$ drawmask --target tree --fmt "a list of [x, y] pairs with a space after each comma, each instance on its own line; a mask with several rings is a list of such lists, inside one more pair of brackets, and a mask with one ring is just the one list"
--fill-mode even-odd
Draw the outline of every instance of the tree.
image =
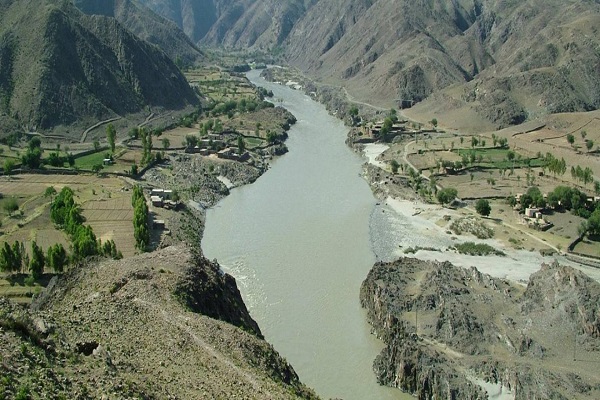
[[166, 150], [170, 147], [170, 140], [167, 138], [165, 137], [161, 139], [163, 149]]
[[573, 145], [575, 139], [573, 134], [567, 134], [567, 142], [571, 145]]
[[491, 211], [491, 207], [488, 200], [484, 199], [480, 199], [476, 202], [475, 207], [477, 213], [483, 216], [489, 216]]
[[31, 247], [32, 253], [32, 257], [29, 266], [30, 271], [33, 278], [37, 280], [41, 277], [45, 264], [45, 259], [43, 251], [37, 244], [35, 241], [32, 241]]
[[600, 208], [597, 208], [590, 216], [588, 219], [587, 224], [587, 232], [591, 235], [600, 235]]
[[594, 145], [594, 141], [592, 140], [586, 140], [585, 145], [586, 143], [586, 149], [589, 151], [587, 152], [591, 151]]
[[50, 186], [46, 188], [44, 192], [44, 197], [52, 197], [57, 194], [57, 193], [56, 189], [52, 186]]
[[3, 168], [4, 172], [5, 175], [9, 175], [11, 174], [15, 164], [14, 160], [10, 159], [6, 159], [4, 162]]
[[438, 122], [439, 121], [435, 118], [433, 118], [430, 122], [434, 128], [437, 128]]
[[62, 245], [58, 243], [48, 248], [47, 253], [47, 260], [48, 266], [58, 273], [62, 273], [65, 267], [68, 263], [68, 256], [66, 251]]
[[457, 190], [453, 188], [444, 188], [438, 192], [436, 198], [437, 196], [438, 201], [443, 205], [445, 204], [449, 204], [456, 199], [457, 195]]
[[108, 124], [106, 130], [107, 140], [112, 153], [116, 152], [115, 151], [116, 139], [116, 131], [115, 127], [111, 124]]
[[269, 144], [273, 144], [277, 141], [278, 137], [276, 133], [271, 131], [268, 131], [266, 137], [267, 141]]
[[393, 174], [395, 174], [397, 173], [400, 166], [400, 165], [394, 158], [390, 163], [391, 169]]
[[21, 157], [22, 163], [32, 169], [36, 169], [40, 167], [41, 163], [42, 152], [41, 145], [41, 141], [39, 137], [34, 137], [29, 140], [26, 153]]
[[98, 140], [94, 140], [93, 143], [94, 150], [97, 152], [100, 148], [100, 142]]
[[94, 173], [98, 173], [104, 168], [102, 164], [95, 164], [92, 166], [92, 170]]
[[479, 142], [477, 138], [473, 136], [471, 139], [471, 147], [473, 148], [477, 146]]
[[6, 212], [10, 215], [11, 215], [16, 211], [19, 209], [19, 205], [15, 197], [10, 197], [5, 200], [3, 207]]
[[239, 135], [237, 139], [237, 145], [239, 154], [243, 154], [245, 151], [246, 150], [245, 143], [243, 136]]
[[359, 110], [357, 106], [352, 106], [349, 111], [349, 115], [353, 117], [354, 118], [358, 116], [359, 112]]

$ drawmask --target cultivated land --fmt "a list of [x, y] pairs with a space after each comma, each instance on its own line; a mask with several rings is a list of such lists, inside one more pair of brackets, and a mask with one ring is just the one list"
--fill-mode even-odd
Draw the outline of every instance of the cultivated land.
[[[33, 240], [44, 250], [58, 243], [68, 250], [71, 244], [66, 233], [57, 229], [50, 220], [50, 205], [54, 196], [44, 192], [52, 186], [58, 193], [64, 187], [70, 187], [75, 192], [75, 200], [82, 210], [85, 225], [91, 226], [97, 238], [103, 242], [113, 240], [124, 257], [130, 257], [138, 252], [135, 247], [131, 198], [131, 186], [141, 183], [148, 192], [154, 187], [176, 190], [181, 198], [176, 211], [150, 205], [151, 248], [189, 240], [190, 230], [201, 230], [203, 226], [184, 222], [188, 199], [194, 201], [191, 207], [210, 206], [229, 192], [224, 182], [238, 185], [254, 181], [266, 168], [269, 158], [287, 151], [283, 142], [294, 117], [286, 111], [263, 102], [266, 93], [258, 92], [242, 74], [228, 72], [213, 66], [188, 72], [187, 77], [204, 95], [204, 112], [200, 115], [194, 113], [173, 122], [166, 128], [153, 124], [153, 117], [149, 117], [144, 127], [152, 136], [152, 161], [157, 163], [144, 177], [131, 172], [141, 171], [144, 154], [142, 139], [133, 137], [132, 130], [126, 131], [117, 127], [114, 154], [110, 148], [106, 133], [108, 124], [100, 124], [89, 132], [86, 143], [71, 143], [62, 141], [57, 137], [36, 136], [41, 139], [43, 174], [28, 170], [21, 165], [21, 157], [27, 153], [27, 138], [16, 135], [9, 139], [10, 144], [0, 144], [0, 165], [13, 164], [10, 173], [0, 177], [0, 205], [15, 199], [18, 205], [18, 211], [2, 211], [1, 242], [11, 244], [19, 240], [30, 254]], [[51, 271], [46, 267], [46, 278], [35, 283], [33, 288], [25, 284], [25, 275], [0, 275], [0, 295], [5, 294], [19, 302], [30, 302], [31, 294], [47, 283]], [[236, 160], [240, 138], [248, 153], [238, 155], [244, 162]], [[229, 148], [234, 155], [223, 158], [216, 152]], [[154, 220], [166, 220], [166, 226], [151, 227]], [[50, 165], [52, 157], [60, 159]], [[170, 236], [174, 228], [176, 238]]]

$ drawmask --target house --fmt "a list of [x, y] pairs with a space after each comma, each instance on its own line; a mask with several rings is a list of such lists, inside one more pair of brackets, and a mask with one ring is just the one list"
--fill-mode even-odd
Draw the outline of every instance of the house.
[[103, 158], [103, 165], [111, 165], [115, 162], [113, 160], [109, 158], [105, 158], [104, 160]]
[[158, 207], [162, 207], [163, 205], [163, 199], [159, 196], [151, 196], [151, 202], [153, 206]]
[[541, 209], [539, 208], [526, 208], [525, 211], [525, 217], [530, 218], [541, 219], [542, 217]]
[[157, 196], [161, 198], [161, 200], [164, 195], [164, 189], [160, 189], [156, 188], [151, 190], [151, 196]]
[[222, 150], [217, 153], [218, 158], [223, 159], [225, 159], [237, 161], [244, 161], [249, 160], [250, 156], [248, 152], [244, 152], [243, 154], [238, 154], [233, 148], [229, 147], [223, 150]]
[[154, 220], [153, 223], [153, 228], [156, 229], [165, 229], [165, 221], [163, 220]]

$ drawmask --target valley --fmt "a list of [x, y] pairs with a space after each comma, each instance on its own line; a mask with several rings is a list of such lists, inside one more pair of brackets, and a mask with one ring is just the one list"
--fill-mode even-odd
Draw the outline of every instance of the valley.
[[[582, 363], [598, 362], [598, 282], [600, 278], [600, 138], [598, 3], [591, 1], [505, 2], [478, 0], [419, 2], [379, 0], [328, 1], [218, 0], [77, 0], [62, 2], [0, 1], [0, 274], [1, 398], [165, 397], [248, 398], [400, 398], [404, 396], [513, 399], [596, 398], [600, 384]], [[301, 109], [318, 101], [340, 124], [323, 132], [325, 116], [306, 116]], [[338, 135], [365, 163], [355, 171], [343, 145], [320, 142], [327, 135]], [[326, 214], [305, 220], [342, 192], [343, 182], [353, 189]], [[261, 187], [260, 204], [231, 220]], [[294, 104], [274, 84], [256, 85], [258, 75], [293, 92]], [[211, 262], [204, 256], [204, 243], [226, 254]], [[336, 247], [357, 240], [355, 258]], [[350, 219], [344, 213], [362, 198], [359, 216]], [[294, 152], [306, 127], [304, 149], [321, 143], [321, 148]], [[215, 229], [212, 220], [221, 208], [228, 210]], [[325, 359], [339, 350], [355, 359], [332, 355], [340, 365]], [[319, 165], [327, 154], [339, 163]], [[328, 187], [306, 190], [324, 179]], [[309, 306], [329, 299], [313, 314]], [[318, 266], [311, 278], [299, 273]], [[349, 223], [343, 233], [327, 231]], [[266, 231], [274, 215], [272, 239]]]

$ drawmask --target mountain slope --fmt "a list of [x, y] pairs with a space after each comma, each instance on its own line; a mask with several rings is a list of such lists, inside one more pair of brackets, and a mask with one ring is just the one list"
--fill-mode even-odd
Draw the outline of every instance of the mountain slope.
[[[464, 108], [493, 126], [504, 126], [549, 113], [592, 110], [600, 107], [600, 4], [597, 0], [529, 0], [523, 1], [469, 0], [294, 0], [283, 2], [268, 0], [205, 0], [197, 2], [192, 14], [190, 0], [142, 0], [154, 9], [188, 27], [194, 24], [192, 39], [202, 44], [247, 49], [284, 49], [287, 61], [321, 81], [346, 86], [354, 96], [380, 105], [391, 106], [398, 99], [419, 102], [429, 98], [421, 108], [437, 107], [438, 112]], [[175, 15], [188, 15], [188, 20], [176, 19]], [[189, 36], [192, 28], [183, 28]]]
[[186, 65], [193, 64], [204, 57], [201, 52], [175, 23], [160, 16], [141, 4], [134, 0], [74, 0], [74, 4], [83, 12], [90, 15], [102, 15], [115, 18], [125, 27], [142, 39], [159, 46], [173, 60], [177, 60]]
[[2, 113], [16, 121], [25, 129], [50, 129], [59, 125], [84, 124], [116, 116], [144, 112], [148, 107], [175, 110], [198, 104], [198, 100], [183, 76], [166, 54], [124, 29], [115, 19], [103, 16], [86, 16], [66, 1], [58, 5], [50, 1], [19, 0], [12, 2], [4, 2], [0, 9], [0, 63], [2, 70], [0, 77], [0, 86], [2, 93]]
[[0, 369], [2, 394], [8, 398], [26, 398], [17, 394], [24, 386], [36, 394], [33, 398], [98, 399], [102, 398], [189, 399], [318, 399], [315, 395], [301, 383], [293, 369], [268, 343], [261, 339], [257, 325], [249, 315], [233, 278], [221, 272], [219, 266], [182, 246], [171, 246], [149, 254], [144, 254], [118, 261], [101, 259], [78, 266], [58, 277], [27, 311], [0, 297]]

